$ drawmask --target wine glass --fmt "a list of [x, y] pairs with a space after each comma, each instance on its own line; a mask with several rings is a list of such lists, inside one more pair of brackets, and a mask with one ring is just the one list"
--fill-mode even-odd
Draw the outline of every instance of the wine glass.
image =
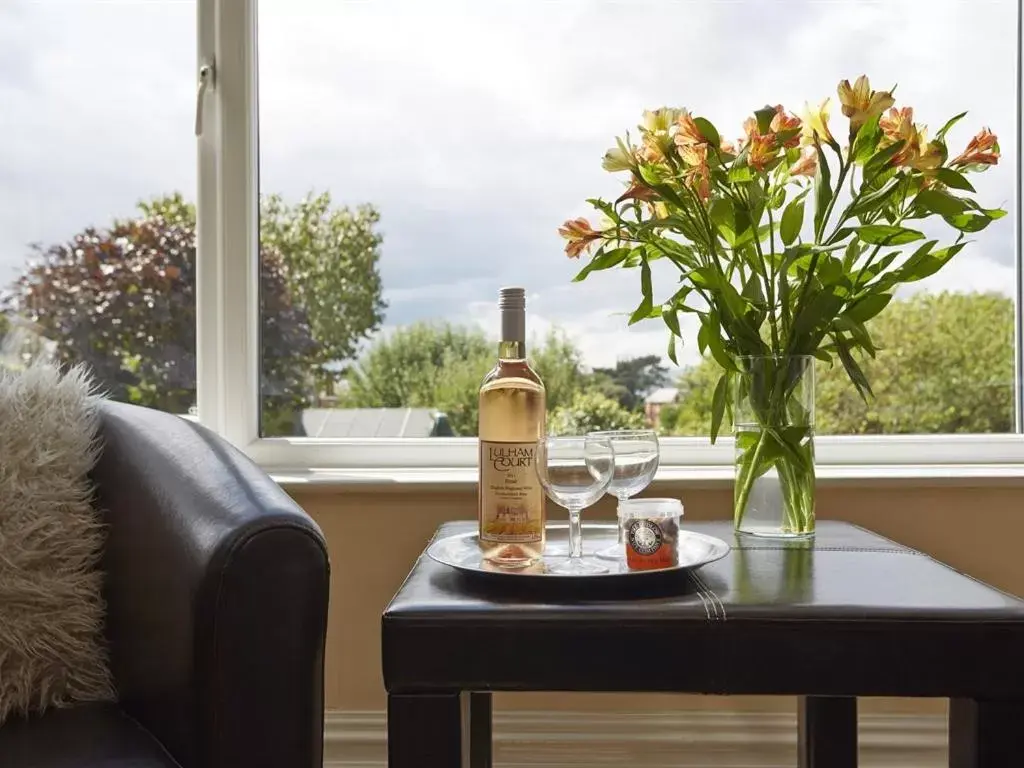
[[551, 567], [550, 572], [565, 575], [589, 575], [605, 573], [609, 570], [602, 565], [582, 559], [582, 533], [580, 519], [581, 511], [595, 502], [604, 494], [613, 474], [615, 463], [612, 442], [608, 437], [572, 436], [550, 436], [538, 442], [537, 475], [548, 496], [552, 501], [568, 510], [570, 542], [568, 559]]
[[[616, 497], [620, 503], [638, 494], [650, 484], [659, 465], [659, 446], [657, 434], [653, 429], [590, 432], [587, 436], [604, 437], [611, 440], [614, 452], [615, 466], [612, 480], [608, 488], [608, 493]], [[599, 558], [617, 560], [624, 556], [623, 528], [620, 521], [618, 528], [617, 543], [599, 550], [596, 554]]]

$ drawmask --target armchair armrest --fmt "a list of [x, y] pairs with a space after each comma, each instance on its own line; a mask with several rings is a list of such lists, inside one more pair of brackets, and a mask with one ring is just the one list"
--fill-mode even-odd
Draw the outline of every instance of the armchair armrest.
[[323, 538], [315, 523], [256, 465], [209, 430], [174, 415], [118, 403], [101, 405], [102, 454], [94, 471], [98, 503], [109, 529], [102, 566], [106, 574], [107, 630], [113, 673], [123, 708], [156, 736], [184, 768], [252, 768], [288, 766], [321, 768], [323, 743], [323, 668], [330, 567]]

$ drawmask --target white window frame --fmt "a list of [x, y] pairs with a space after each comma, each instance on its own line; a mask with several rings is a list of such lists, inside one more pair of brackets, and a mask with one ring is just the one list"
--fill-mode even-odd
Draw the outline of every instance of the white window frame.
[[[200, 421], [228, 439], [268, 469], [283, 471], [338, 469], [344, 470], [467, 469], [477, 465], [476, 438], [372, 439], [262, 438], [259, 433], [259, 350], [258, 189], [256, 0], [198, 0], [198, 68], [211, 65], [215, 74], [201, 103], [203, 131], [197, 142], [199, 159], [197, 301], [198, 412]], [[1018, 434], [976, 435], [825, 436], [816, 439], [817, 463], [825, 472], [878, 468], [880, 475], [897, 468], [920, 468], [926, 477], [957, 468], [976, 472], [982, 469], [1024, 467], [1024, 437], [1021, 420], [1024, 365], [1022, 318], [1022, 216], [1015, 216], [1017, 273], [1016, 290], [1015, 398]], [[663, 438], [662, 466], [667, 469], [720, 470], [733, 462], [733, 441], [725, 437], [712, 447], [706, 438]], [[1018, 149], [1015, 209], [1021, 213], [1021, 114], [1018, 108], [1015, 142]], [[1017, 93], [1021, 93], [1021, 21], [1018, 13]]]

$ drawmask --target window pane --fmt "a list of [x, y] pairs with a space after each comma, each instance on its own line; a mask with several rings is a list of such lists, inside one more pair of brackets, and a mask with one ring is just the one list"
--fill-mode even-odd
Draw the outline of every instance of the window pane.
[[[649, 420], [669, 434], [707, 435], [715, 368], [700, 358], [693, 315], [681, 315], [684, 343], [675, 366], [667, 358], [668, 333], [660, 319], [626, 325], [641, 296], [638, 270], [609, 270], [572, 283], [582, 263], [566, 258], [556, 230], [566, 218], [592, 215], [587, 197], [618, 198], [622, 178], [603, 171], [600, 159], [615, 137], [636, 126], [645, 107], [687, 106], [739, 139], [744, 119], [767, 102], [801, 113], [805, 101], [832, 96], [832, 130], [847, 125], [835, 97], [837, 81], [868, 72], [876, 88], [897, 86], [898, 105], [913, 105], [915, 119], [935, 132], [952, 114], [970, 112], [948, 135], [955, 153], [985, 124], [1003, 138], [1001, 164], [971, 178], [984, 205], [1008, 207], [1014, 201], [1016, 9], [1014, 2], [791, 2], [601, 2], [332, 2], [261, 0], [259, 11], [261, 176], [264, 292], [264, 433], [329, 437], [476, 434], [476, 390], [496, 351], [498, 287], [526, 285], [533, 354], [547, 387], [552, 417], [571, 425], [622, 425]], [[893, 305], [869, 326], [881, 351], [863, 364], [878, 397], [864, 405], [840, 368], [819, 367], [818, 432], [1005, 432], [1013, 429], [1014, 232], [1016, 211], [979, 233], [948, 268], [899, 292]], [[654, 298], [663, 302], [676, 290], [677, 275], [664, 259], [653, 263]], [[948, 229], [927, 224], [925, 232], [953, 241]]]
[[0, 265], [3, 272], [2, 365], [16, 365], [39, 352], [66, 363], [86, 363], [101, 388], [114, 398], [184, 414], [195, 404], [194, 220], [195, 140], [191, 130], [194, 105], [195, 3], [86, 2], [7, 2], [0, 10], [0, 140], [3, 156], [0, 183]]

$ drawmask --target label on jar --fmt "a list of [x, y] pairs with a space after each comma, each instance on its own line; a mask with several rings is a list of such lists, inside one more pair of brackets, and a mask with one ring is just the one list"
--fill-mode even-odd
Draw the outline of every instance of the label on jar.
[[626, 527], [626, 545], [627, 565], [630, 569], [641, 570], [666, 568], [678, 565], [677, 537], [666, 534], [658, 522], [646, 519], [634, 519]]
[[544, 511], [544, 493], [536, 473], [535, 463], [537, 447], [536, 443], [497, 442], [480, 440], [480, 537], [482, 541], [494, 543], [513, 543], [540, 542], [543, 537]]

